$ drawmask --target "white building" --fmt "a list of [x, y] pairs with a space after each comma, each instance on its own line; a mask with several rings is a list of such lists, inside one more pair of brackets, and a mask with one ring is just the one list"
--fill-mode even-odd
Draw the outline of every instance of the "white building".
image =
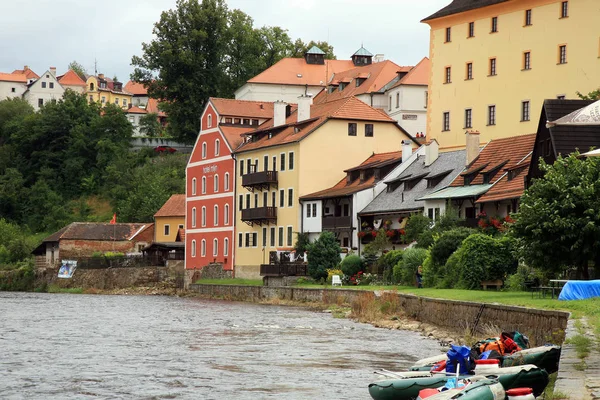
[[21, 97], [27, 88], [27, 78], [25, 74], [16, 74], [0, 73], [0, 100], [4, 100], [8, 98], [12, 98]]
[[42, 77], [27, 85], [27, 90], [23, 93], [23, 98], [29, 102], [37, 112], [40, 108], [40, 107], [48, 102], [60, 100], [64, 93], [64, 88], [61, 86], [56, 77], [56, 69], [52, 67], [40, 76]]

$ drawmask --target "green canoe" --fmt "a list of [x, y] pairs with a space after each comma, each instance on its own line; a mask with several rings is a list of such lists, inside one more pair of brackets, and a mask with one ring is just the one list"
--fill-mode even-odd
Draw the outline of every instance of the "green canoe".
[[505, 400], [506, 394], [502, 385], [496, 380], [485, 379], [468, 385], [465, 389], [459, 390], [457, 389], [449, 390], [427, 397], [427, 400], [451, 400], [455, 399], [466, 400]]

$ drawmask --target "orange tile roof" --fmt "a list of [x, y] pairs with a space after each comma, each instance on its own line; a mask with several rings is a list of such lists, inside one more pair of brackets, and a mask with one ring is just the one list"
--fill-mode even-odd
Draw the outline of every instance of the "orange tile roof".
[[131, 114], [146, 114], [149, 112], [146, 110], [136, 106], [133, 106], [128, 109], [127, 109], [126, 113]]
[[146, 111], [149, 113], [155, 113], [160, 117], [165, 117], [167, 116], [164, 112], [159, 109], [158, 103], [157, 99], [149, 98], [148, 103], [146, 106]]
[[481, 203], [519, 198], [523, 195], [525, 188], [525, 180], [528, 174], [531, 160], [531, 154], [526, 159], [512, 168], [513, 170], [518, 168], [518, 174], [510, 180], [508, 178], [508, 174], [506, 174], [499, 179], [496, 184], [477, 200], [476, 203]]
[[25, 74], [13, 73], [10, 74], [6, 73], [1, 73], [0, 71], [0, 81], [16, 82], [23, 83], [27, 83], [27, 77]]
[[425, 57], [413, 68], [400, 80], [394, 85], [393, 84], [392, 89], [401, 85], [423, 85], [427, 86], [429, 84], [429, 80], [431, 68], [431, 63], [429, 58]]
[[219, 127], [230, 146], [233, 150], [237, 149], [243, 142], [243, 135], [250, 132], [255, 129], [253, 127], [241, 126], [226, 126], [220, 125]]
[[73, 70], [69, 70], [63, 75], [56, 78], [58, 78], [58, 82], [62, 85], [73, 86], [81, 86], [85, 87], [86, 86], [86, 82], [84, 82]]
[[126, 83], [124, 87], [125, 91], [126, 91], [134, 95], [147, 95], [147, 89], [144, 85], [140, 83], [134, 82], [130, 80]]
[[266, 119], [273, 118], [274, 109], [273, 102], [241, 100], [219, 98], [211, 97], [209, 100], [213, 105], [217, 112], [222, 116], [265, 118]]
[[154, 215], [154, 217], [174, 217], [185, 216], [186, 206], [186, 194], [173, 194], [165, 203]]
[[179, 228], [176, 237], [176, 242], [185, 242], [185, 229], [183, 228]]
[[466, 171], [461, 174], [452, 182], [450, 186], [464, 186], [464, 176], [471, 171], [477, 172], [476, 177], [471, 181], [471, 185], [483, 184], [483, 171], [488, 171], [497, 166], [502, 165], [502, 167], [490, 177], [489, 182], [494, 183], [500, 179], [504, 174], [506, 170], [514, 167], [524, 162], [532, 151], [534, 146], [536, 134], [523, 135], [492, 140], [483, 148], [476, 159], [467, 167]]
[[375, 153], [367, 159], [357, 167], [353, 168], [354, 170], [359, 169], [365, 169], [365, 167], [374, 168], [386, 164], [391, 161], [401, 160], [402, 156], [402, 151], [396, 151], [392, 152], [380, 153]]
[[27, 78], [28, 79], [38, 79], [40, 78], [35, 72], [28, 68], [20, 70], [15, 70], [11, 73], [14, 74], [24, 74]]
[[355, 66], [351, 60], [326, 60], [324, 65], [307, 64], [304, 58], [284, 58], [266, 70], [254, 77], [248, 80], [248, 83], [256, 83], [294, 85], [324, 86], [331, 76], [334, 73], [351, 69]]

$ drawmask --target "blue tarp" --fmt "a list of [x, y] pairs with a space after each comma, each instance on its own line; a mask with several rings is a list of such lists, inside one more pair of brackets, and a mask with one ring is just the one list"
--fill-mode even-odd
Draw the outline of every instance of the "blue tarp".
[[600, 297], [600, 280], [583, 281], [579, 281], [568, 281], [562, 289], [560, 293], [559, 300], [578, 300], [585, 299], [593, 297]]

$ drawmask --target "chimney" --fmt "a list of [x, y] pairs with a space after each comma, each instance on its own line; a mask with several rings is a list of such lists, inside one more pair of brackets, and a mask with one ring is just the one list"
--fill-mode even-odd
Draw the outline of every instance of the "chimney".
[[480, 149], [480, 132], [476, 131], [466, 131], [466, 165], [469, 165], [478, 156]]
[[273, 122], [274, 122], [273, 126], [275, 127], [286, 124], [286, 108], [287, 104], [285, 102], [281, 101], [276, 101], [274, 104], [274, 115]]
[[98, 74], [98, 78], [103, 79], [104, 79], [104, 74], [102, 73], [100, 74]]
[[23, 69], [24, 71], [28, 71], [29, 70], [29, 66], [27, 65], [25, 65]]
[[425, 166], [429, 166], [433, 164], [437, 159], [439, 155], [439, 146], [437, 140], [433, 139], [433, 140], [426, 144], [425, 151]]
[[297, 121], [300, 122], [310, 119], [310, 110], [313, 100], [311, 95], [303, 95], [298, 97], [298, 110], [297, 114], [298, 118]]
[[49, 70], [54, 77], [56, 77], [56, 67], [50, 67]]
[[402, 162], [404, 163], [412, 154], [412, 142], [408, 140], [404, 140], [401, 142], [402, 156]]

